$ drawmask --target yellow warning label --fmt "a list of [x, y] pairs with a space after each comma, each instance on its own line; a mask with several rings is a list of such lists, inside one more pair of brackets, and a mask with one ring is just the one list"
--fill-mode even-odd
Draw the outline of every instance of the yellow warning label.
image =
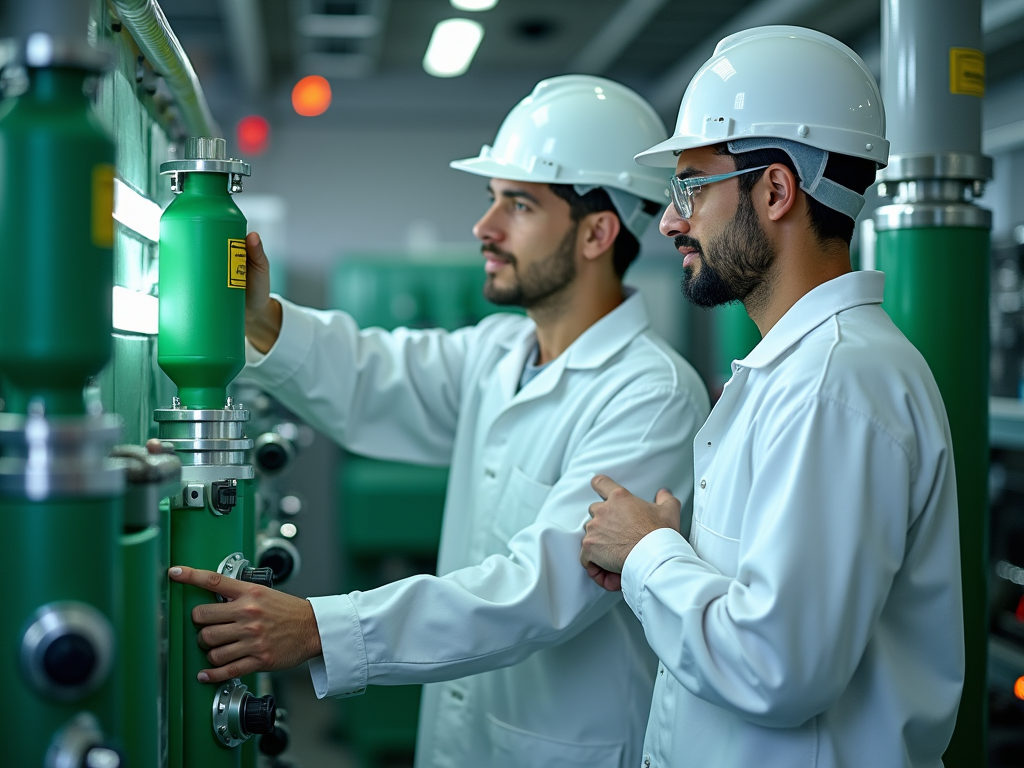
[[245, 240], [241, 239], [228, 239], [228, 287], [246, 289], [246, 251]]
[[98, 164], [92, 168], [91, 231], [91, 238], [94, 245], [101, 248], [109, 248], [113, 246], [114, 226], [113, 214], [114, 200], [114, 180], [115, 170], [112, 164]]
[[967, 95], [983, 97], [985, 92], [985, 57], [982, 51], [975, 49], [950, 47], [950, 93], [956, 95]]

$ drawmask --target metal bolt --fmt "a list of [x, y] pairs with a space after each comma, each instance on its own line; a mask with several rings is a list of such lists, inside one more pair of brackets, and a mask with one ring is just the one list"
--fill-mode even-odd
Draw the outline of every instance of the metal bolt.
[[234, 409], [234, 402], [233, 397], [229, 396], [226, 399], [225, 409], [230, 410]]
[[224, 712], [226, 708], [225, 704], [221, 702], [218, 706], [218, 711], [220, 712]]
[[700, 485], [702, 489], [706, 488], [706, 480], [704, 479], [702, 479], [700, 483]]
[[873, 148], [873, 144], [872, 143], [868, 143], [866, 144], [865, 145], [865, 150], [870, 152]]
[[218, 731], [221, 735], [225, 734], [227, 730], [226, 726], [222, 725], [218, 727]]
[[797, 131], [798, 135], [802, 137], [806, 137], [809, 133], [809, 126], [802, 124], [798, 126]]
[[172, 409], [181, 409], [181, 402], [179, 396], [172, 396]]

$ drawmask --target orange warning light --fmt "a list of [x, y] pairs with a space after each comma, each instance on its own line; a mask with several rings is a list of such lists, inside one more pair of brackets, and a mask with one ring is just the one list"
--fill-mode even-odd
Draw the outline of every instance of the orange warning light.
[[1014, 685], [1014, 692], [1015, 696], [1019, 699], [1024, 700], [1024, 676], [1017, 679]]
[[300, 116], [317, 116], [323, 114], [330, 105], [332, 96], [330, 85], [326, 79], [320, 76], [313, 75], [302, 78], [294, 87], [292, 93], [292, 103], [295, 110]]
[[269, 122], [263, 117], [256, 115], [249, 115], [238, 121], [236, 128], [236, 137], [240, 153], [244, 156], [258, 155], [263, 153], [269, 148], [270, 130]]

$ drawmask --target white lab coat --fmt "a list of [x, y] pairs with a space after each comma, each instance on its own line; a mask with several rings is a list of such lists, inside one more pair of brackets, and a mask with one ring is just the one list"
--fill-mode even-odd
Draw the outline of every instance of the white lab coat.
[[437, 576], [414, 576], [369, 592], [312, 599], [325, 655], [309, 663], [318, 697], [356, 694], [368, 684], [426, 683], [421, 711], [417, 767], [623, 768], [639, 761], [657, 662], [638, 623], [618, 593], [606, 593], [588, 578], [578, 559], [589, 504], [599, 499], [589, 485], [594, 473], [607, 473], [648, 499], [664, 486], [683, 499], [691, 498], [692, 438], [708, 413], [707, 395], [695, 371], [650, 330], [641, 296], [634, 295], [589, 329], [517, 394], [521, 371], [536, 339], [532, 320], [515, 315], [496, 315], [459, 332], [363, 329], [344, 313], [303, 310], [285, 302], [280, 340], [264, 359], [250, 348], [248, 374], [304, 419], [354, 452], [387, 459], [450, 467]]
[[848, 274], [823, 284], [800, 299], [745, 359], [733, 364], [733, 376], [695, 441], [695, 498], [690, 542], [669, 529], [652, 532], [631, 551], [623, 571], [623, 592], [661, 661], [641, 765], [653, 768], [860, 768], [864, 766], [938, 768], [952, 732], [965, 671], [956, 492], [950, 435], [942, 400], [927, 364], [880, 307], [885, 275], [868, 272]]

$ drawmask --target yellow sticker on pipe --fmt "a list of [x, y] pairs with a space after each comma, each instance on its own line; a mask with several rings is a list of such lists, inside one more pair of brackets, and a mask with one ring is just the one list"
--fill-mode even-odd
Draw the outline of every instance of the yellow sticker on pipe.
[[114, 207], [114, 182], [115, 170], [113, 165], [104, 163], [93, 166], [92, 170], [91, 207], [91, 238], [94, 246], [101, 248], [109, 248], [113, 247], [114, 229], [113, 211]]
[[955, 48], [950, 48], [950, 93], [956, 95], [966, 95], [983, 97], [985, 92], [985, 57], [982, 51], [970, 48]]
[[228, 287], [246, 289], [246, 248], [244, 239], [228, 239]]

